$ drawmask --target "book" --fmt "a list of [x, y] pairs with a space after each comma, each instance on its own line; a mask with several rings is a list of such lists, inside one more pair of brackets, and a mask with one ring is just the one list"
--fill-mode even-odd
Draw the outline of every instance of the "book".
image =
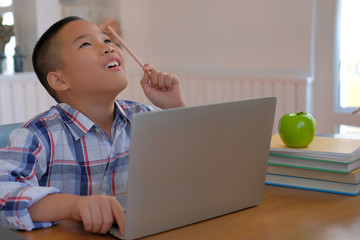
[[320, 170], [334, 171], [347, 173], [360, 167], [360, 139], [335, 138], [333, 137], [321, 137], [315, 136], [314, 140], [308, 147], [302, 148], [290, 148], [285, 145], [278, 134], [277, 134], [272, 137], [270, 149], [269, 165], [275, 165], [297, 167]]
[[268, 159], [268, 165], [282, 166], [289, 167], [309, 169], [313, 170], [333, 172], [342, 173], [348, 173], [360, 167], [360, 158], [352, 162], [348, 163], [339, 162], [323, 160], [319, 159], [303, 158], [296, 157], [283, 155], [275, 155], [271, 153]]
[[280, 134], [272, 135], [270, 151], [276, 154], [282, 154], [300, 157], [310, 158], [339, 161], [346, 162], [360, 157], [360, 139], [339, 138], [331, 137], [323, 137], [315, 136], [314, 140], [309, 146], [302, 148], [295, 148], [287, 147], [282, 141], [279, 135]]
[[342, 173], [326, 171], [321, 171], [310, 169], [299, 168], [279, 166], [273, 165], [268, 165], [267, 168], [267, 173], [271, 174], [286, 175], [296, 177], [312, 178], [314, 179], [340, 182], [354, 184], [359, 184], [360, 182], [360, 168], [357, 169], [349, 173]]
[[275, 174], [267, 173], [265, 183], [269, 185], [297, 188], [303, 189], [320, 191], [334, 193], [349, 195], [355, 196], [359, 194], [360, 190], [360, 184], [343, 183], [339, 182], [322, 180], [317, 179], [300, 177], [284, 175]]

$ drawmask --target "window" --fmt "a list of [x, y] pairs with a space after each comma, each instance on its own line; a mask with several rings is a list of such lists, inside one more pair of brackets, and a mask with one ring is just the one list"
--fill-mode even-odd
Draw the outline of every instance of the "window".
[[0, 7], [8, 7], [12, 5], [12, 0], [0, 0]]
[[0, 58], [2, 61], [0, 62], [1, 66], [1, 74], [10, 74], [14, 73], [14, 62], [13, 57], [15, 53], [16, 40], [14, 34], [14, 17], [12, 7], [12, 0], [0, 0], [0, 12], [2, 20], [0, 23], [0, 27], [2, 32], [1, 37], [2, 44], [5, 44], [4, 50], [0, 48]]
[[[358, 30], [358, 24], [360, 21], [360, 15], [357, 13], [360, 8], [360, 0], [341, 0], [340, 8], [339, 29], [339, 57], [340, 65], [339, 69], [338, 100], [337, 109], [338, 111], [350, 114], [352, 110], [360, 106], [360, 33]], [[360, 134], [360, 128], [349, 124], [339, 124], [339, 134], [346, 134], [353, 133]]]
[[339, 105], [341, 109], [352, 108], [356, 108], [360, 106], [360, 31], [358, 31], [358, 25], [360, 21], [360, 16], [358, 12], [360, 8], [360, 0], [342, 0], [341, 6], [340, 29], [340, 77], [339, 79], [340, 101]]

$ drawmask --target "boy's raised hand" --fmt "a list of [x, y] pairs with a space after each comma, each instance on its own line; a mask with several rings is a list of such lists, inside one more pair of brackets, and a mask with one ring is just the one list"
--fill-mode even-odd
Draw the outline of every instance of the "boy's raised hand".
[[144, 72], [143, 77], [141, 81], [141, 85], [147, 98], [156, 106], [163, 109], [169, 108], [182, 107], [187, 106], [182, 96], [182, 92], [179, 78], [175, 75], [162, 72], [155, 69], [155, 67], [149, 64], [145, 64], [143, 68]]

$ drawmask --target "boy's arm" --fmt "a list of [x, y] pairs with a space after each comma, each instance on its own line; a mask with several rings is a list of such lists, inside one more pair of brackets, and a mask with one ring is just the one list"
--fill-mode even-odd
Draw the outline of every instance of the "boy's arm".
[[46, 171], [46, 160], [42, 161], [37, 157], [41, 155], [46, 155], [44, 148], [32, 132], [25, 128], [21, 127], [12, 131], [10, 138], [10, 145], [0, 150], [0, 225], [9, 228], [25, 230], [29, 231], [35, 228], [39, 228], [50, 227], [56, 223], [50, 222], [33, 222], [28, 212], [28, 207], [35, 202], [44, 197], [50, 194], [59, 192], [59, 190], [53, 187], [45, 187], [39, 186], [38, 177]]
[[114, 222], [118, 224], [120, 232], [124, 235], [124, 214], [122, 208], [116, 199], [112, 196], [103, 195], [81, 196], [67, 194], [57, 193], [46, 196], [34, 204], [28, 209], [31, 217], [34, 222], [49, 222], [58, 221], [66, 219], [74, 219], [78, 221], [82, 221], [84, 226], [85, 230], [96, 233], [106, 234]]
[[[182, 95], [180, 80], [176, 75], [160, 72], [153, 66], [149, 64], [145, 64], [143, 69], [144, 73], [141, 83], [144, 92], [147, 97], [154, 105], [163, 109], [169, 108], [184, 107], [187, 105]], [[149, 77], [148, 72], [152, 72]]]
[[114, 197], [108, 196], [96, 196], [82, 197], [75, 195], [61, 194], [57, 188], [39, 186], [38, 178], [41, 177], [40, 173], [45, 173], [47, 167], [44, 149], [32, 132], [25, 128], [21, 128], [13, 131], [11, 141], [11, 145], [6, 148], [0, 149], [0, 225], [15, 229], [30, 230], [37, 228], [48, 227], [54, 224], [54, 222], [64, 219], [76, 219], [84, 222], [85, 229], [90, 231], [102, 233], [106, 230], [108, 223], [115, 221], [121, 227], [119, 231], [123, 231], [124, 222], [123, 212], [120, 205]]

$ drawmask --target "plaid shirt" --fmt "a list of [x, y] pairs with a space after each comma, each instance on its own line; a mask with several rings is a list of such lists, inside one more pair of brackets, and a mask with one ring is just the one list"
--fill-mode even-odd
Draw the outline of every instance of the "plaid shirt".
[[127, 182], [128, 154], [129, 155], [131, 118], [134, 113], [149, 111], [155, 109], [138, 103], [116, 100], [115, 117], [112, 129], [112, 139], [84, 115], [67, 104], [62, 103], [39, 115], [20, 128], [15, 130], [11, 133], [9, 146], [0, 150], [0, 224], [9, 228], [30, 230], [36, 228], [48, 227], [54, 224], [49, 222], [32, 222], [27, 208], [46, 195], [59, 192], [80, 195], [102, 194], [113, 195], [126, 192]]

